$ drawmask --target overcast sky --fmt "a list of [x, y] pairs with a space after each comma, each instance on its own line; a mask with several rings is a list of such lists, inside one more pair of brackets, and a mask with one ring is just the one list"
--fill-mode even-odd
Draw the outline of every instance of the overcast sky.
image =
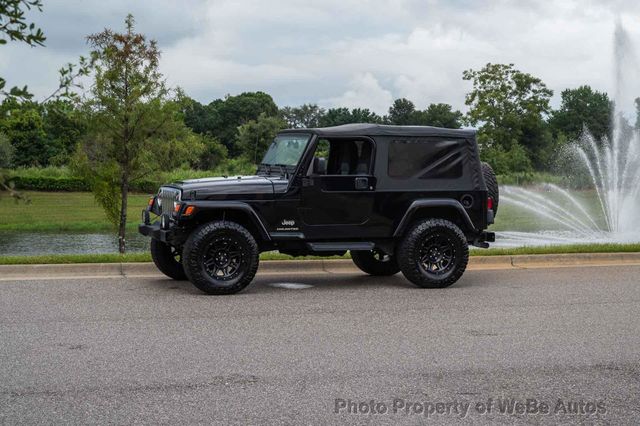
[[171, 85], [183, 87], [190, 96], [204, 103], [228, 94], [259, 90], [270, 92], [279, 106], [318, 103], [323, 106], [366, 107], [384, 114], [393, 99], [406, 96], [422, 108], [433, 102], [446, 102], [464, 110], [464, 96], [471, 86], [461, 78], [462, 70], [480, 67], [488, 62], [515, 63], [517, 68], [542, 78], [556, 93], [555, 105], [562, 89], [586, 84], [613, 93], [612, 39], [616, 16], [620, 16], [633, 41], [640, 43], [640, 2], [595, 0], [512, 1], [506, 0], [325, 0], [321, 1], [271, 0], [110, 0], [106, 1], [44, 0], [44, 13], [31, 15], [47, 36], [46, 47], [31, 48], [14, 43], [0, 47], [0, 74], [8, 80], [8, 85], [28, 85], [39, 97], [50, 93], [56, 86], [58, 67], [88, 51], [83, 37], [107, 27], [122, 29], [124, 16], [130, 12], [136, 17], [138, 30], [158, 40], [162, 52], [161, 69]]

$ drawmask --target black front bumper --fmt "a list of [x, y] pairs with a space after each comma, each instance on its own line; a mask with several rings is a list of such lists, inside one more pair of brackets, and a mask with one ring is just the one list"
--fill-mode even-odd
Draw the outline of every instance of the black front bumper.
[[480, 235], [482, 235], [482, 239], [487, 242], [495, 242], [495, 233], [493, 232], [484, 232]]
[[160, 222], [156, 222], [152, 224], [143, 224], [145, 223], [139, 225], [138, 229], [141, 234], [163, 242], [169, 242], [171, 234], [172, 233], [168, 230], [161, 229]]

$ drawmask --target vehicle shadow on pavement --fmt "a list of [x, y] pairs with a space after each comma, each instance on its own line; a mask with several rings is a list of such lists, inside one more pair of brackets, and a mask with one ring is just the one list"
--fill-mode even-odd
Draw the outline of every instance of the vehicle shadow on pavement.
[[[412, 284], [400, 273], [392, 276], [378, 277], [355, 273], [353, 274], [337, 274], [299, 275], [295, 274], [285, 275], [257, 275], [254, 281], [246, 288], [235, 296], [246, 294], [268, 294], [286, 291], [298, 291], [337, 290], [372, 289], [377, 288], [384, 289], [388, 288], [422, 291], [441, 291], [447, 289], [422, 289]], [[148, 285], [161, 291], [185, 294], [207, 296], [187, 281], [177, 281], [166, 278], [148, 280]], [[470, 271], [449, 289], [474, 287], [484, 279], [477, 271]]]
[[[352, 274], [326, 274], [315, 276], [302, 276], [293, 274], [288, 276], [280, 276], [271, 277], [258, 275], [256, 279], [245, 291], [258, 288], [259, 286], [261, 291], [287, 289], [288, 286], [281, 284], [299, 284], [321, 289], [329, 288], [334, 289], [340, 288], [349, 289], [378, 288], [395, 288], [414, 289], [418, 291], [424, 290], [429, 291], [429, 289], [422, 289], [416, 286], [408, 280], [400, 273], [390, 276], [383, 276], [379, 277], [358, 273]], [[483, 281], [483, 275], [477, 271], [469, 271], [458, 281], [449, 288], [463, 288], [474, 287]], [[431, 289], [435, 291], [443, 290], [445, 289]]]

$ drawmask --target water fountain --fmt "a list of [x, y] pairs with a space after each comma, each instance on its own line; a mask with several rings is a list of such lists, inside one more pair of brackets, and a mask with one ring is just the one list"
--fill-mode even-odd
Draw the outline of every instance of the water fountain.
[[[555, 228], [551, 231], [525, 232], [497, 232], [498, 245], [507, 246], [564, 244], [573, 243], [640, 242], [640, 130], [633, 128], [621, 107], [633, 103], [633, 99], [640, 94], [633, 85], [636, 81], [628, 80], [628, 76], [635, 77], [638, 67], [632, 43], [619, 21], [616, 26], [614, 41], [616, 89], [612, 137], [598, 141], [585, 129], [583, 135], [564, 150], [565, 163], [574, 165], [576, 174], [587, 175], [591, 183], [591, 191], [578, 192], [552, 184], [545, 184], [532, 188], [506, 186], [501, 188], [501, 202], [529, 212]], [[585, 201], [585, 194], [596, 198], [588, 205]]]

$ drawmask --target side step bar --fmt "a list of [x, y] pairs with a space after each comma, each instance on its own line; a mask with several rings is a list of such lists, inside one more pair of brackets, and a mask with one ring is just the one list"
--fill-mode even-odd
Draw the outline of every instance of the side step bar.
[[317, 242], [315, 243], [307, 243], [308, 248], [312, 251], [317, 252], [326, 252], [343, 251], [352, 250], [367, 251], [371, 250], [375, 247], [374, 243], [370, 242]]

